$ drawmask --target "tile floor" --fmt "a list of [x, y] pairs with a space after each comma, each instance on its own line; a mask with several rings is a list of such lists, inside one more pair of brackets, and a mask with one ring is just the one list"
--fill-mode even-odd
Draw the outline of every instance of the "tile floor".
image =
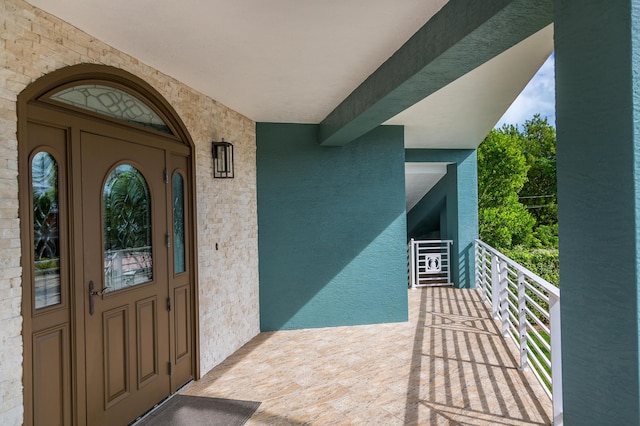
[[552, 411], [551, 402], [531, 372], [522, 373], [517, 368], [518, 351], [514, 343], [503, 338], [476, 290], [460, 290], [449, 288], [426, 288], [409, 291], [409, 322], [388, 324], [262, 333], [198, 381], [182, 389], [183, 394], [260, 401], [260, 406], [246, 425], [549, 425]]

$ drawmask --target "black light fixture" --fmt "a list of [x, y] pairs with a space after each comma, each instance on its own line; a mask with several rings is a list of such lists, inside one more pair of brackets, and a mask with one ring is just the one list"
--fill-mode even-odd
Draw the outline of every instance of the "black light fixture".
[[212, 141], [213, 171], [213, 178], [234, 178], [233, 148], [233, 145], [227, 141], [226, 143], [223, 138], [221, 142]]

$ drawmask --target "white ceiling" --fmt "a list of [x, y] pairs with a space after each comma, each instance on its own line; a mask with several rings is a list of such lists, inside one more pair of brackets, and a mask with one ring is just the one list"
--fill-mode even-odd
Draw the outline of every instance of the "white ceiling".
[[448, 163], [409, 162], [405, 163], [405, 178], [406, 200], [406, 212], [410, 211], [422, 198], [446, 173]]
[[437, 12], [448, 0], [268, 0], [27, 0], [32, 4], [70, 23], [112, 46], [177, 79], [256, 121], [266, 122], [319, 123], [343, 100]]
[[[108, 44], [181, 81], [255, 121], [262, 122], [319, 123], [343, 100], [430, 19], [448, 0], [181, 0], [27, 0], [32, 4], [64, 20]], [[476, 148], [553, 50], [553, 32], [551, 25], [386, 122], [405, 126], [405, 147], [410, 148]], [[443, 166], [425, 165], [407, 169], [407, 200], [415, 204], [442, 175]]]

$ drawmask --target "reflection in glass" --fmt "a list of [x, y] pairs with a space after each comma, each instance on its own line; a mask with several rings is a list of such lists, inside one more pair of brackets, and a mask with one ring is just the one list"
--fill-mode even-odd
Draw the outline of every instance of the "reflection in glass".
[[39, 152], [33, 158], [31, 166], [31, 188], [33, 200], [34, 272], [35, 300], [35, 308], [37, 309], [57, 304], [61, 302], [60, 289], [60, 256], [58, 210], [58, 167], [56, 161], [49, 153]]
[[152, 281], [151, 199], [148, 185], [141, 173], [133, 166], [125, 164], [115, 168], [106, 180], [103, 193], [104, 247], [104, 263], [105, 285], [108, 293], [114, 291]]
[[184, 219], [184, 193], [183, 178], [179, 173], [175, 173], [172, 180], [173, 188], [173, 228], [174, 250], [174, 269], [176, 274], [185, 272], [185, 242]]
[[146, 127], [150, 127], [162, 132], [172, 134], [166, 123], [160, 118], [156, 112], [140, 99], [126, 92], [116, 88], [97, 84], [74, 86], [58, 92], [51, 96], [51, 99], [80, 108], [115, 118]]

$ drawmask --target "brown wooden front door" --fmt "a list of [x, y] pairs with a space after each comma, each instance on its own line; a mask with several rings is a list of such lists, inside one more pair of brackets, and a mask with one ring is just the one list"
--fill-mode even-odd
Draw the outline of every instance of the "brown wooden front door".
[[165, 154], [163, 150], [105, 136], [81, 132], [84, 277], [87, 302], [84, 309], [85, 325], [88, 424], [126, 424], [170, 394], [169, 357], [169, 313], [167, 308], [168, 284], [167, 204], [164, 177]]
[[23, 294], [24, 400], [26, 425], [127, 425], [197, 375], [197, 335], [193, 169], [192, 147], [185, 129], [168, 104], [147, 85], [123, 71], [89, 64], [54, 72], [30, 86], [19, 96], [19, 159]]

